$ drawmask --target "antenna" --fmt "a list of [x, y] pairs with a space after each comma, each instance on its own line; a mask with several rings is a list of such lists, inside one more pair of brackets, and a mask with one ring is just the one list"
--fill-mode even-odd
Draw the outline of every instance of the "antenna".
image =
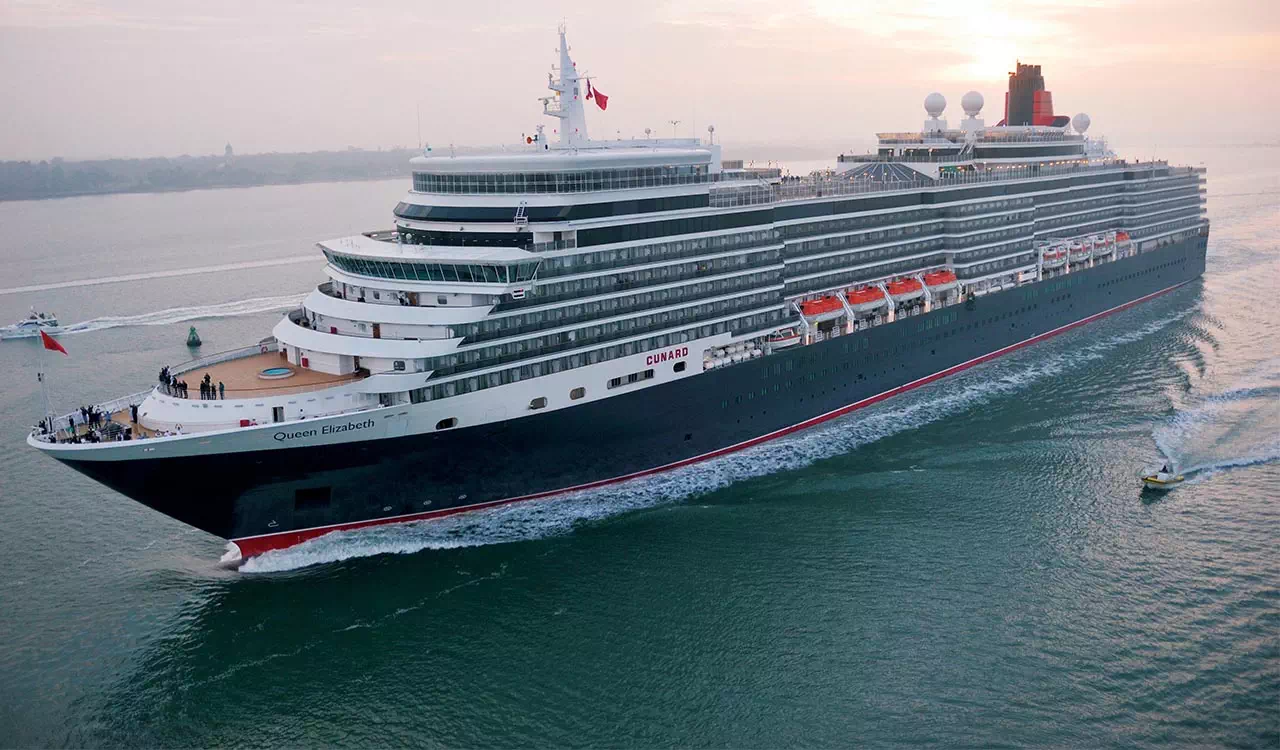
[[676, 136], [676, 129], [681, 120], [671, 120], [667, 121], [673, 126], [673, 138], [677, 137]]
[[709, 144], [714, 144], [714, 139], [715, 125], [708, 125], [707, 129], [709, 136]]
[[421, 151], [423, 144], [422, 145], [421, 129], [420, 102], [416, 103], [417, 117], [417, 125], [418, 147]]

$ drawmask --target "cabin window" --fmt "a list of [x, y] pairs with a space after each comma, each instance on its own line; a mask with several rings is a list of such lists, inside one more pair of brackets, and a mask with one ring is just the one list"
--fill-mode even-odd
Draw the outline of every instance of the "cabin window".
[[546, 407], [548, 402], [546, 397], [538, 397], [531, 400], [529, 405], [529, 409], [541, 409]]
[[575, 400], [581, 399], [585, 397], [585, 388], [581, 387], [571, 389], [570, 394], [570, 399]]
[[438, 296], [437, 301], [438, 305], [448, 305], [448, 300], [446, 296]]
[[673, 367], [673, 372], [682, 372], [686, 370], [687, 363], [683, 361], [676, 363]]
[[451, 428], [457, 426], [457, 418], [450, 417], [439, 421], [436, 426], [437, 431]]
[[393, 369], [397, 371], [405, 371], [405, 361], [401, 360], [395, 360], [393, 363]]

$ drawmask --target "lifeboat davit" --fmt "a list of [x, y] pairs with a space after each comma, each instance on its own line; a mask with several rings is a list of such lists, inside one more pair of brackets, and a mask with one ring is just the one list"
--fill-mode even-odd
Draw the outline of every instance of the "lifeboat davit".
[[947, 291], [959, 287], [958, 280], [955, 274], [948, 270], [943, 270], [930, 273], [923, 275], [924, 282], [929, 288], [931, 294], [935, 294]]
[[840, 300], [832, 295], [818, 299], [802, 301], [799, 305], [803, 316], [808, 319], [818, 321], [836, 318], [844, 314], [844, 307]]
[[887, 304], [887, 300], [879, 289], [873, 288], [861, 288], [845, 292], [846, 301], [855, 312], [863, 312], [872, 310]]
[[890, 282], [885, 286], [888, 292], [895, 302], [903, 302], [922, 297], [924, 292], [922, 283], [914, 279], [905, 279], [897, 281]]

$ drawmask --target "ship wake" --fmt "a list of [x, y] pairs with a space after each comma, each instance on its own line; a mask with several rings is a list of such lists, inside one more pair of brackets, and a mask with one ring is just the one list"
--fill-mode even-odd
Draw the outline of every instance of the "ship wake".
[[1280, 461], [1280, 358], [1273, 358], [1250, 369], [1228, 388], [1200, 398], [1178, 409], [1170, 419], [1156, 427], [1153, 437], [1160, 452], [1179, 472], [1189, 477], [1188, 481], [1200, 482], [1226, 470]]
[[334, 533], [247, 560], [239, 570], [246, 573], [270, 573], [382, 554], [408, 554], [431, 549], [442, 550], [531, 540], [567, 534], [580, 525], [602, 522], [619, 515], [675, 503], [709, 493], [742, 481], [805, 467], [821, 460], [835, 457], [898, 434], [944, 420], [1104, 358], [1117, 349], [1150, 337], [1194, 313], [1191, 306], [1133, 329], [1115, 333], [1079, 347], [1079, 333], [1064, 338], [1071, 344], [1046, 353], [1044, 348], [1032, 348], [806, 430], [704, 462], [610, 486], [425, 521], [387, 525]]
[[64, 326], [58, 336], [102, 331], [115, 328], [141, 326], [160, 326], [205, 319], [232, 317], [255, 314], [290, 308], [299, 304], [306, 294], [289, 295], [255, 298], [211, 305], [172, 308], [129, 316], [106, 316]]

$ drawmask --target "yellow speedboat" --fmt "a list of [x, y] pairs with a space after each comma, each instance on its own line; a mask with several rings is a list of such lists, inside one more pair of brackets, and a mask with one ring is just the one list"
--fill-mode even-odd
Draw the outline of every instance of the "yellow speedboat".
[[1176, 474], [1166, 471], [1161, 471], [1141, 477], [1144, 486], [1146, 487], [1158, 490], [1168, 490], [1184, 481], [1185, 477], [1180, 474]]

